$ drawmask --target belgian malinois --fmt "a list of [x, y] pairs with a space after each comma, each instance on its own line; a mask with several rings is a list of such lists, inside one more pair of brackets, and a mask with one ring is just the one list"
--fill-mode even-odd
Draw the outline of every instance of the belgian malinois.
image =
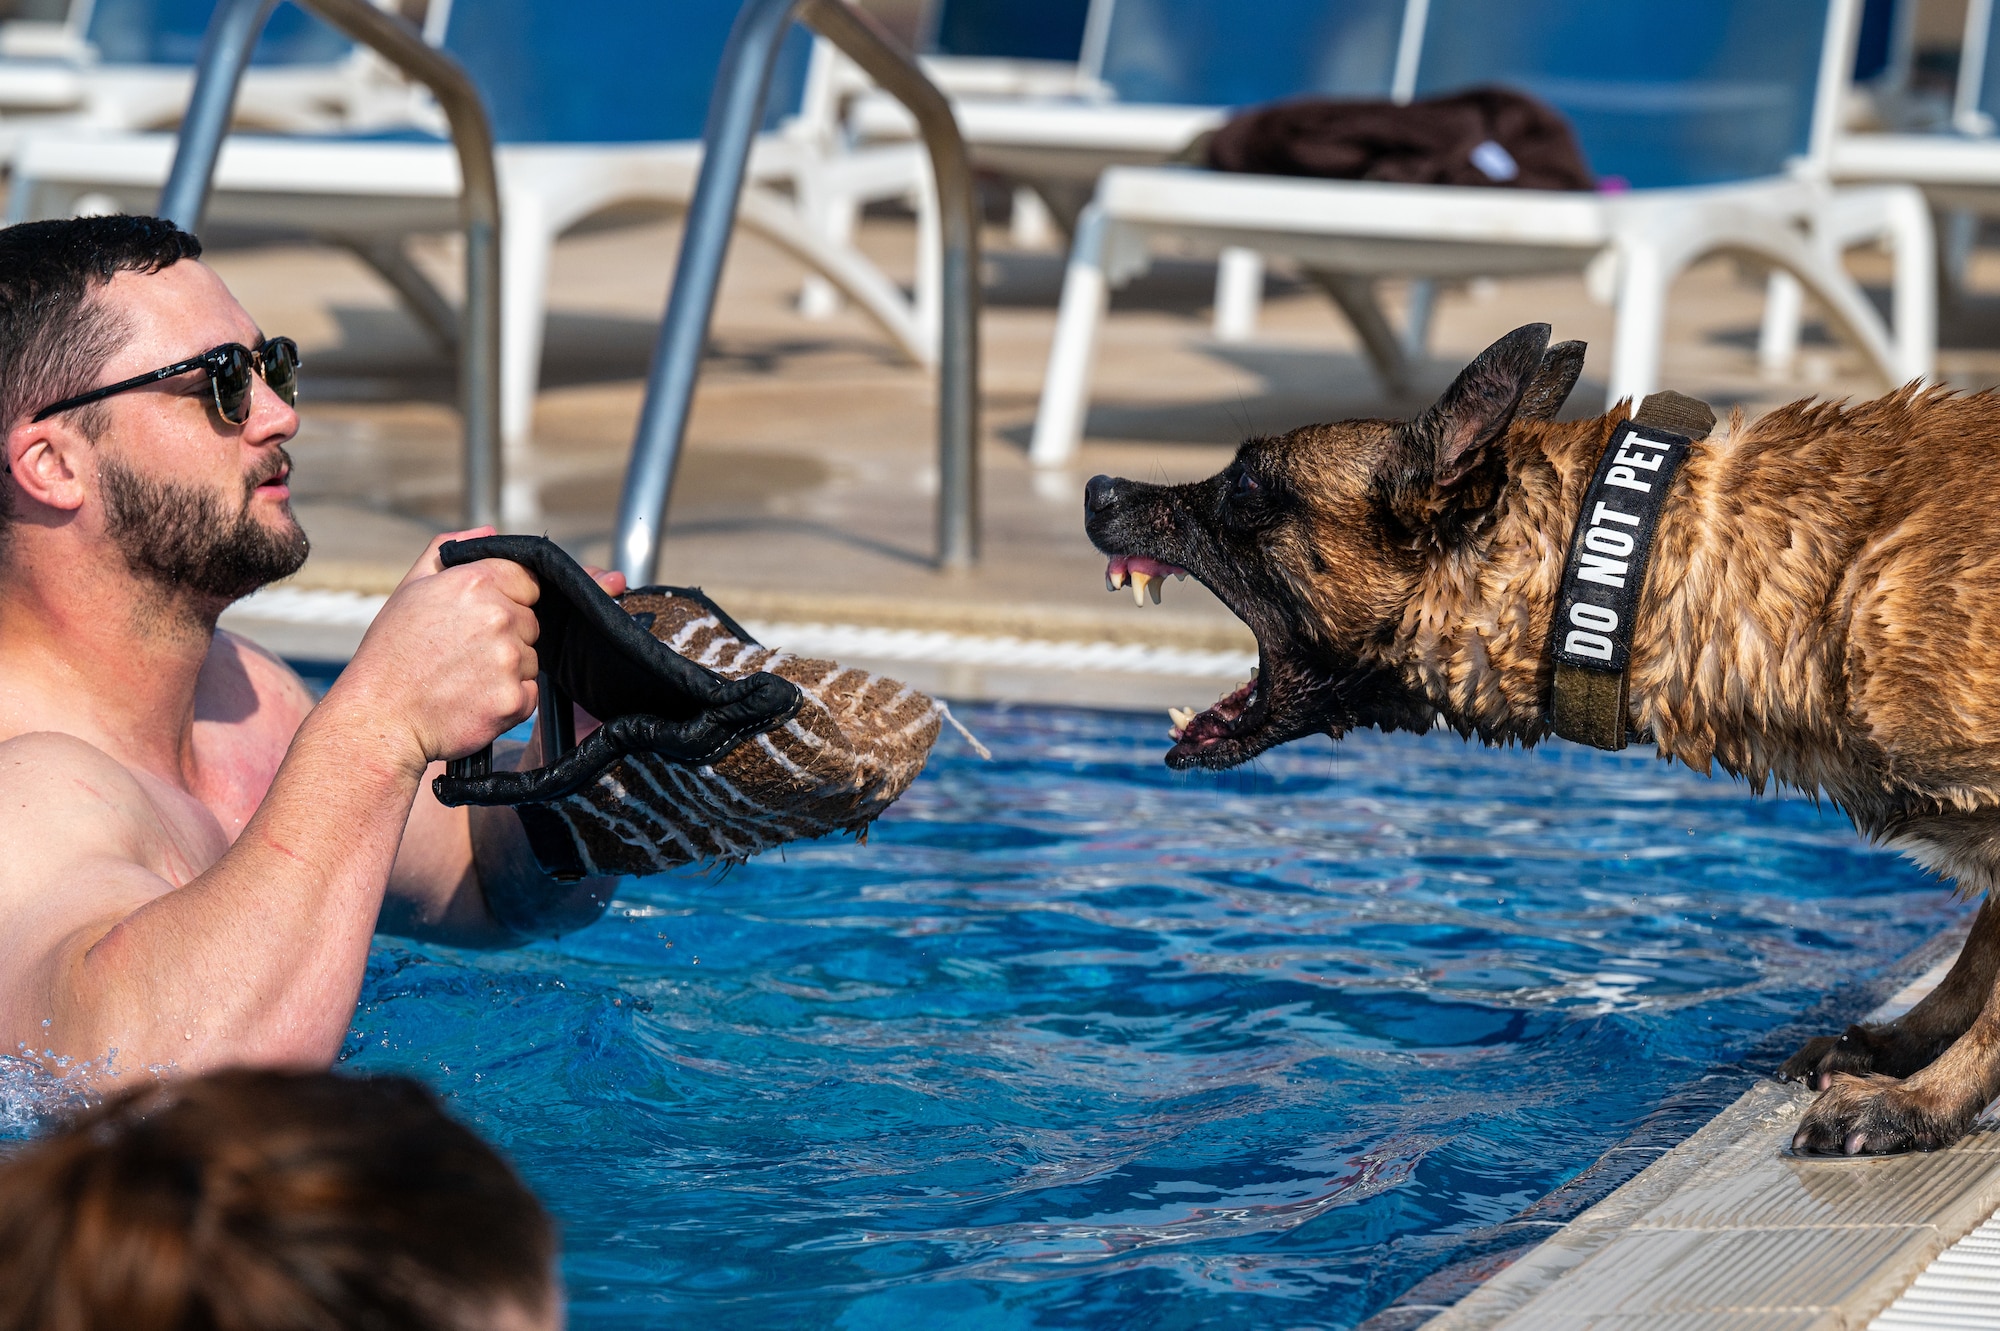
[[[1800, 1151], [1878, 1154], [1940, 1147], [1958, 1138], [2000, 1090], [2000, 915], [1989, 892], [2000, 875], [2000, 527], [1984, 516], [1986, 498], [2000, 493], [2000, 396], [1912, 386], [1862, 405], [1800, 401], [1746, 423], [1741, 413], [1691, 448], [1665, 499], [1629, 651], [1629, 727], [1689, 767], [1823, 792], [1863, 831], [1986, 899], [1949, 978], [1900, 1020], [1809, 1040], [1779, 1071], [1821, 1091], [1794, 1139]], [[1227, 768], [1300, 736], [1366, 727], [1423, 732], [1439, 722], [1490, 744], [1533, 744], [1550, 735], [1553, 611], [1584, 494], [1629, 403], [1590, 420], [1554, 420], [1582, 368], [1582, 343], [1549, 344], [1549, 326], [1534, 323], [1491, 345], [1414, 421], [1349, 420], [1246, 441], [1223, 471], [1196, 484], [1156, 485], [1098, 476], [1086, 486], [1086, 526], [1114, 586], [1191, 573], [1255, 632], [1261, 664], [1250, 682], [1199, 714], [1176, 713], [1169, 766]]]

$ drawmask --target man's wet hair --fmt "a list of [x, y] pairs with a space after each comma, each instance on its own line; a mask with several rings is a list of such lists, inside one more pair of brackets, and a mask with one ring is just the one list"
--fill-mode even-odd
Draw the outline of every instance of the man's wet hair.
[[[118, 215], [25, 223], [0, 229], [0, 437], [49, 404], [94, 388], [104, 363], [116, 352], [127, 331], [116, 316], [92, 296], [120, 272], [152, 273], [201, 254], [200, 240], [168, 221], [153, 217]], [[0, 543], [11, 516], [11, 482], [0, 470]], [[79, 428], [94, 434], [101, 425], [103, 410], [85, 407], [72, 418]]]
[[471, 1331], [482, 1326], [540, 1324], [556, 1297], [554, 1227], [534, 1196], [490, 1146], [448, 1116], [422, 1084], [403, 1077], [351, 1078], [328, 1073], [232, 1070], [183, 1081], [148, 1084], [81, 1116], [65, 1130], [0, 1159], [0, 1331], [178, 1331], [193, 1327], [280, 1331], [379, 1327], [410, 1331]]

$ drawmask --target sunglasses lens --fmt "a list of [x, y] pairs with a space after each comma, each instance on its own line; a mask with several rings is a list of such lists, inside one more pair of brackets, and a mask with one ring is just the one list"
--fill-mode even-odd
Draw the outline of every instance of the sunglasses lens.
[[267, 384], [288, 405], [296, 405], [298, 383], [299, 355], [296, 345], [288, 338], [275, 338], [267, 341], [262, 350], [263, 375]]
[[209, 367], [216, 405], [223, 418], [231, 424], [241, 425], [248, 421], [251, 398], [252, 366], [250, 353], [239, 345], [220, 349]]

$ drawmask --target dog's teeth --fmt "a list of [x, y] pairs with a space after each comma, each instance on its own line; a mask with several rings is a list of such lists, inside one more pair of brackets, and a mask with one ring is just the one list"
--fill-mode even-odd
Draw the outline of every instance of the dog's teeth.
[[1187, 570], [1177, 570], [1174, 576], [1179, 581], [1184, 581], [1188, 576]]
[[1197, 714], [1193, 709], [1171, 707], [1167, 710], [1174, 726], [1173, 735], [1177, 740]]
[[1130, 583], [1135, 606], [1143, 607], [1145, 602], [1148, 584], [1153, 581], [1152, 575], [1138, 570], [1131, 570], [1130, 575]]
[[1122, 567], [1114, 568], [1107, 565], [1106, 576], [1106, 583], [1107, 591], [1115, 591], [1125, 586], [1126, 576], [1126, 570]]
[[1116, 588], [1109, 570], [1107, 569], [1104, 576], [1105, 585], [1107, 592], [1114, 592]]
[[1161, 604], [1162, 593], [1165, 580], [1164, 576], [1151, 580], [1148, 590], [1151, 600], [1156, 605]]

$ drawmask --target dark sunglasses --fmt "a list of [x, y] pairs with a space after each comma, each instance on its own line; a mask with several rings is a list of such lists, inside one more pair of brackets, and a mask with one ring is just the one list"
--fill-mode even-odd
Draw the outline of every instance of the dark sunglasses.
[[261, 375], [269, 387], [288, 405], [296, 405], [300, 357], [296, 343], [287, 337], [273, 337], [254, 350], [231, 342], [203, 352], [199, 356], [55, 403], [38, 411], [31, 420], [39, 423], [52, 415], [200, 369], [207, 373], [216, 408], [224, 420], [237, 426], [247, 422], [251, 408], [253, 371]]

